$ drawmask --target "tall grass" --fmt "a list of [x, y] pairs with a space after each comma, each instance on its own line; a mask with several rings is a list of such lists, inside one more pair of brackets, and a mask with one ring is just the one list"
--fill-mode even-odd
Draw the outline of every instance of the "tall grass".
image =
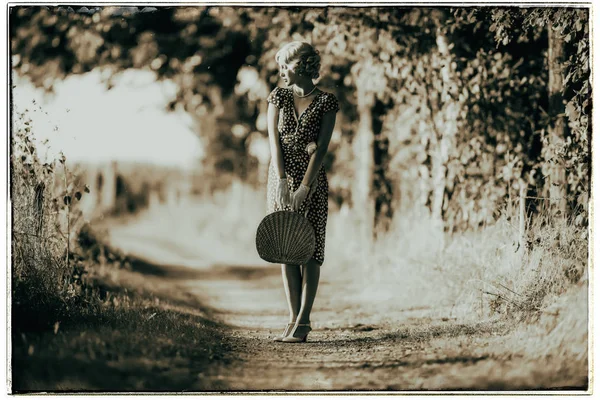
[[73, 259], [78, 233], [84, 224], [81, 214], [76, 205], [81, 196], [85, 195], [87, 188], [83, 183], [79, 184], [67, 166], [65, 157], [61, 156], [58, 160], [41, 160], [38, 154], [38, 147], [35, 141], [32, 123], [28, 116], [29, 110], [15, 115], [11, 140], [11, 197], [12, 219], [12, 305], [13, 325], [17, 327], [36, 326], [48, 323], [57, 315], [66, 310], [75, 302], [80, 300], [84, 290], [82, 283], [84, 271], [82, 264]]
[[587, 286], [588, 254], [587, 226], [580, 223], [582, 219], [563, 217], [552, 217], [546, 212], [533, 216], [527, 227], [524, 249], [520, 247], [518, 216], [510, 208], [503, 210], [495, 223], [470, 231], [450, 233], [441, 233], [425, 212], [396, 216], [388, 232], [378, 232], [376, 240], [368, 245], [360, 234], [351, 210], [330, 212], [327, 229], [326, 254], [326, 268], [333, 268], [338, 275], [349, 277], [360, 282], [361, 301], [379, 302], [384, 299], [398, 307], [427, 307], [462, 318], [482, 318], [504, 316], [522, 318], [540, 315], [545, 300], [561, 294], [574, 287]]
[[516, 356], [533, 362], [553, 360], [545, 368], [557, 375], [580, 376], [586, 382], [588, 355], [588, 231], [584, 219], [573, 216], [552, 217], [546, 210], [535, 216], [527, 225], [524, 249], [520, 248], [518, 218], [507, 208], [495, 223], [477, 230], [441, 236], [427, 218], [403, 216], [397, 219], [388, 233], [380, 235], [372, 246], [364, 246], [352, 225], [352, 216], [335, 213], [329, 219], [327, 252], [330, 267], [341, 276], [349, 276], [359, 284], [346, 295], [361, 305], [398, 318], [400, 310], [411, 311], [410, 316], [444, 321], [450, 319], [460, 323], [475, 323], [483, 320], [496, 321], [511, 327], [511, 333], [487, 346], [488, 351], [502, 358]]
[[86, 195], [86, 186], [69, 167], [64, 156], [57, 160], [40, 160], [33, 133], [34, 129], [26, 111], [15, 115], [11, 137], [11, 155], [12, 259], [11, 388], [13, 392], [71, 390], [127, 390], [132, 388], [161, 390], [172, 389], [204, 388], [203, 371], [216, 361], [226, 358], [230, 351], [221, 326], [209, 318], [210, 311], [188, 292], [173, 290], [173, 282], [129, 271], [124, 256], [109, 248], [97, 237], [98, 229], [93, 228], [82, 219], [77, 201]]

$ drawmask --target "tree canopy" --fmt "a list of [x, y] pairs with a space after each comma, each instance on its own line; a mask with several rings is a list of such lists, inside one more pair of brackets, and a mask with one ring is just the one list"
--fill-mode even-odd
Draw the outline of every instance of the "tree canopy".
[[[183, 107], [198, 118], [198, 134], [208, 148], [207, 171], [231, 173], [255, 183], [258, 160], [247, 149], [254, 138], [266, 135], [266, 96], [278, 81], [275, 53], [284, 42], [297, 39], [312, 42], [322, 53], [322, 70], [319, 85], [339, 96], [342, 113], [326, 164], [332, 175], [332, 198], [339, 203], [373, 201], [376, 218], [389, 219], [393, 212], [424, 206], [449, 229], [469, 227], [492, 221], [524, 184], [531, 198], [551, 198], [549, 185], [559, 186], [570, 210], [587, 210], [590, 158], [589, 10], [578, 8], [471, 7], [467, 8], [389, 7], [103, 7], [75, 9], [31, 6], [10, 8], [11, 63], [15, 72], [29, 77], [33, 83], [50, 91], [55, 80], [103, 67], [113, 74], [128, 68], [152, 69], [159, 79], [172, 79], [180, 88], [170, 108]], [[110, 72], [105, 83], [111, 87]]]

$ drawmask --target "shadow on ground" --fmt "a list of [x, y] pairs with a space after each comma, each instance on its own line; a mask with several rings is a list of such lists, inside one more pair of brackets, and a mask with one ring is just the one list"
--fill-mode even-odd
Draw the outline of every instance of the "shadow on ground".
[[186, 310], [174, 310], [164, 306], [145, 307], [142, 302], [126, 308], [114, 307], [103, 310], [96, 323], [83, 325], [70, 324], [56, 332], [14, 334], [12, 366], [13, 374], [12, 388], [15, 393], [24, 393], [32, 391], [124, 391], [141, 390], [168, 391], [193, 389], [198, 390], [206, 389], [206, 384], [202, 377], [203, 372], [216, 363], [225, 364], [231, 360], [230, 346], [227, 340], [227, 327]]
[[232, 279], [235, 280], [243, 280], [258, 279], [280, 275], [279, 269], [262, 266], [242, 265], [233, 265], [215, 264], [209, 268], [195, 268], [187, 266], [167, 265], [160, 265], [144, 259], [140, 257], [130, 257], [130, 262], [132, 270], [146, 275], [151, 275], [169, 279], [224, 280]]

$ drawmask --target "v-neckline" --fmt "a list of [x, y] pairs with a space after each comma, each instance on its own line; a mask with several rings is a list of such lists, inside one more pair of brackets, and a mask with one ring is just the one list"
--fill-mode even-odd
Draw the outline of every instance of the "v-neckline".
[[312, 106], [315, 101], [315, 100], [324, 92], [319, 89], [319, 91], [313, 98], [309, 104], [302, 112], [302, 113], [298, 114], [295, 103], [293, 89], [290, 89], [291, 98], [292, 102], [293, 113], [297, 123], [299, 123], [301, 116]]

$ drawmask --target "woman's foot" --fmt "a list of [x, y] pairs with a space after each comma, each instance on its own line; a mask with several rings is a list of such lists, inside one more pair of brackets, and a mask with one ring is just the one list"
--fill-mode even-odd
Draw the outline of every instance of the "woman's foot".
[[282, 342], [292, 343], [306, 342], [308, 334], [312, 329], [309, 323], [301, 324], [303, 323], [299, 323], [294, 325], [292, 331], [287, 336], [282, 339]]
[[289, 335], [295, 325], [295, 322], [293, 322], [287, 324], [282, 335], [273, 338], [273, 341], [278, 342], [284, 341], [282, 340]]

